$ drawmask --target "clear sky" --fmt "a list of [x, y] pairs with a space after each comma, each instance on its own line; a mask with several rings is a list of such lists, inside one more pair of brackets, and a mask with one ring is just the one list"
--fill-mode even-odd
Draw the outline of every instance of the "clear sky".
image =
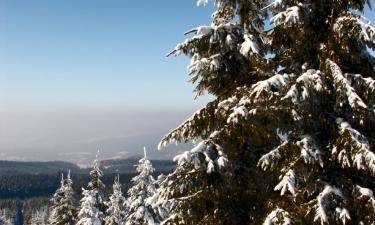
[[[197, 7], [195, 0], [128, 1], [122, 0], [62, 0], [58, 1], [46, 0], [0, 0], [0, 159], [67, 159], [79, 161], [77, 154], [87, 159], [100, 147], [105, 157], [129, 155], [142, 151], [143, 144], [149, 147], [152, 157], [161, 158], [172, 155], [168, 153], [156, 153], [155, 146], [162, 135], [181, 122], [191, 113], [202, 106], [209, 98], [205, 97], [197, 102], [193, 101], [193, 87], [188, 81], [187, 71], [188, 59], [184, 57], [166, 59], [165, 54], [185, 38], [183, 33], [193, 27], [209, 23], [213, 7]], [[374, 22], [375, 18], [374, 12], [366, 11], [366, 16]], [[183, 150], [183, 146], [174, 150]]]
[[193, 26], [210, 23], [210, 8], [196, 7], [194, 0], [131, 1], [115, 0], [104, 1], [100, 0], [64, 0], [60, 1], [42, 0], [25, 1], [17, 0], [1, 0], [0, 29], [1, 54], [0, 59], [2, 71], [0, 88], [2, 103], [18, 106], [53, 106], [64, 107], [74, 105], [129, 107], [195, 107], [192, 101], [192, 87], [187, 82], [186, 69], [187, 59], [165, 59], [165, 54], [184, 38], [182, 33]]

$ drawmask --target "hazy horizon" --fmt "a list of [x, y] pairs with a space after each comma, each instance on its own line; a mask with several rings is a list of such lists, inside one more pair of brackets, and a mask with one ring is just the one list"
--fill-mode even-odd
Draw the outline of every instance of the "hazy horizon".
[[59, 160], [72, 162], [84, 165], [92, 161], [97, 151], [100, 150], [100, 159], [117, 158], [126, 158], [131, 156], [143, 154], [143, 146], [147, 147], [149, 159], [171, 159], [177, 152], [189, 150], [183, 145], [172, 145], [165, 149], [157, 151], [157, 145], [162, 136], [175, 127], [189, 116], [194, 110], [181, 109], [172, 111], [156, 109], [136, 109], [132, 110], [126, 109], [111, 109], [99, 110], [87, 109], [85, 110], [69, 110], [35, 110], [26, 114], [21, 111], [14, 110], [10, 112], [5, 110], [0, 110], [0, 121], [1, 125], [0, 136], [0, 145], [3, 150], [0, 154], [0, 160], [33, 161], [44, 161]]

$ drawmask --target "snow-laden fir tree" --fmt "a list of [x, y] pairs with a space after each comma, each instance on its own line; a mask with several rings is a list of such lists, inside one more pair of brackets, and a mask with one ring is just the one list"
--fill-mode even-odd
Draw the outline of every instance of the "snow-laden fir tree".
[[82, 197], [76, 225], [103, 225], [104, 215], [97, 207], [98, 206], [97, 199], [97, 194], [98, 196], [97, 190], [88, 190], [82, 189], [83, 193], [83, 197]]
[[109, 201], [105, 204], [107, 204], [107, 211], [106, 213], [107, 215], [105, 219], [105, 225], [123, 225], [125, 222], [125, 199], [122, 193], [121, 186], [119, 179], [119, 174], [115, 179], [113, 186], [113, 192], [111, 196], [109, 197]]
[[70, 171], [69, 171], [66, 179], [62, 178], [60, 186], [56, 192], [51, 200], [52, 205], [48, 221], [50, 225], [74, 225], [75, 223], [76, 210], [74, 206], [74, 201], [73, 182], [70, 176]]
[[[195, 148], [176, 157], [178, 164], [176, 171], [167, 177], [155, 197], [154, 206], [159, 206], [159, 214], [165, 217], [164, 224], [368, 224], [374, 223], [375, 156], [373, 147], [375, 138], [375, 104], [374, 57], [369, 54], [366, 48], [375, 48], [375, 28], [359, 14], [369, 1], [330, 0], [314, 1], [274, 0], [269, 4], [265, 1], [216, 1], [217, 9], [213, 16], [213, 24], [192, 30], [195, 34], [192, 38], [177, 46], [171, 54], [188, 54], [192, 59], [189, 69], [191, 80], [197, 84], [196, 91], [198, 95], [206, 91], [217, 98], [200, 110], [180, 126], [164, 137], [161, 147], [170, 143], [203, 139]], [[261, 14], [270, 12], [270, 30], [263, 32]], [[209, 0], [199, 0], [199, 4], [206, 4]], [[265, 49], [271, 54], [263, 55]], [[261, 174], [260, 169], [268, 173]]]
[[[259, 138], [265, 134], [253, 128], [257, 126], [267, 127], [267, 120], [253, 119], [254, 125], [242, 123], [243, 116], [255, 114], [255, 110], [248, 110], [239, 107], [229, 115], [224, 114], [224, 109], [230, 109], [230, 104], [240, 100], [233, 96], [242, 88], [250, 87], [257, 81], [265, 79], [272, 71], [265, 57], [267, 48], [264, 37], [264, 19], [266, 15], [262, 9], [266, 7], [268, 1], [264, 0], [251, 1], [245, 0], [215, 0], [216, 10], [213, 15], [212, 25], [198, 27], [185, 33], [192, 34], [191, 38], [178, 45], [169, 55], [177, 55], [184, 54], [191, 57], [191, 62], [188, 68], [191, 82], [195, 84], [195, 93], [197, 98], [206, 92], [213, 96], [214, 100], [195, 113], [178, 127], [165, 136], [160, 143], [160, 148], [172, 143], [195, 141], [196, 147], [177, 156], [173, 159], [178, 163], [176, 170], [165, 178], [154, 197], [153, 206], [158, 214], [163, 220], [163, 224], [214, 225], [223, 224], [227, 225], [248, 224], [254, 221], [254, 217], [262, 214], [264, 207], [264, 196], [271, 191], [268, 183], [274, 180], [273, 176], [268, 176], [256, 166], [258, 159], [261, 155], [262, 147], [270, 141]], [[199, 0], [198, 5], [207, 4], [209, 0]]]
[[59, 188], [58, 188], [51, 199], [51, 208], [49, 216], [48, 221], [51, 225], [60, 224], [61, 217], [63, 216], [62, 207], [62, 203], [64, 196], [64, 190], [65, 184], [64, 175], [62, 174]]
[[125, 224], [128, 225], [152, 225], [157, 224], [154, 213], [149, 205], [146, 204], [148, 198], [152, 196], [155, 192], [155, 181], [152, 175], [154, 169], [151, 163], [147, 158], [146, 150], [144, 147], [144, 158], [140, 159], [138, 164], [136, 168], [138, 175], [132, 178], [132, 186], [128, 189], [127, 208], [128, 213]]
[[88, 184], [88, 188], [86, 189], [93, 191], [93, 193], [96, 193], [95, 197], [96, 199], [96, 203], [95, 207], [99, 209], [104, 215], [106, 211], [106, 206], [104, 200], [104, 190], [105, 186], [101, 179], [102, 175], [103, 177], [103, 173], [100, 168], [99, 151], [98, 151], [95, 159], [93, 163], [93, 167], [91, 171], [90, 172], [90, 180]]
[[25, 223], [25, 224], [30, 225], [50, 225], [50, 223], [48, 221], [48, 208], [49, 207], [45, 206], [41, 208], [33, 211], [30, 218], [29, 223]]

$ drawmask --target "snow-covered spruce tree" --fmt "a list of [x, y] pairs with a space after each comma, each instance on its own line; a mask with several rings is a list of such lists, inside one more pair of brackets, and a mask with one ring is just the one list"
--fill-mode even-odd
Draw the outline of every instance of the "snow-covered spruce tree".
[[109, 201], [105, 204], [107, 204], [107, 211], [106, 213], [107, 215], [105, 219], [105, 225], [123, 225], [125, 222], [125, 207], [124, 209], [125, 199], [122, 194], [121, 185], [119, 179], [119, 174], [115, 179], [113, 186], [113, 192], [111, 196], [109, 197]]
[[93, 167], [91, 171], [90, 172], [90, 176], [91, 178], [88, 184], [88, 188], [87, 189], [92, 191], [96, 193], [95, 199], [96, 198], [95, 204], [96, 203], [95, 207], [101, 212], [105, 215], [106, 210], [106, 206], [104, 202], [104, 190], [105, 186], [101, 179], [103, 175], [103, 173], [100, 168], [99, 152], [98, 150], [96, 157], [96, 158], [93, 163]]
[[[154, 206], [158, 206], [166, 224], [328, 224], [371, 224], [374, 220], [374, 188], [375, 156], [373, 152], [374, 138], [375, 104], [374, 58], [367, 52], [366, 47], [375, 48], [375, 29], [360, 16], [353, 13], [362, 10], [367, 1], [305, 1], [277, 0], [266, 6], [261, 1], [215, 1], [219, 9], [214, 14], [214, 22], [212, 26], [198, 28], [192, 31], [196, 33], [193, 38], [177, 46], [172, 54], [184, 53], [192, 57], [192, 61], [189, 70], [192, 81], [197, 83], [197, 95], [206, 91], [218, 97], [165, 137], [161, 142], [161, 146], [174, 142], [203, 139], [194, 149], [176, 157], [178, 164], [176, 171], [168, 176], [156, 195]], [[257, 13], [264, 13], [267, 9], [272, 13], [271, 30], [265, 35], [260, 28], [261, 19], [257, 19]], [[264, 63], [263, 48], [275, 53], [270, 62]], [[255, 164], [270, 173], [263, 175], [254, 168]], [[234, 15], [238, 15], [239, 24], [228, 24]], [[202, 0], [198, 3], [208, 3]]]
[[50, 223], [48, 221], [48, 207], [46, 206], [44, 206], [38, 209], [33, 211], [30, 216], [29, 222], [25, 222], [25, 224], [30, 225], [50, 225]]
[[58, 188], [51, 199], [51, 206], [50, 213], [48, 218], [48, 222], [52, 225], [58, 224], [62, 224], [60, 222], [63, 215], [62, 208], [62, 203], [64, 196], [64, 192], [65, 182], [63, 174], [62, 174], [59, 188]]
[[74, 206], [74, 197], [73, 186], [72, 188], [73, 183], [70, 176], [70, 172], [69, 170], [66, 180], [62, 176], [61, 184], [59, 188], [56, 192], [51, 200], [52, 205], [48, 221], [50, 225], [74, 225], [75, 223], [76, 210]]
[[64, 197], [62, 200], [62, 210], [64, 214], [61, 221], [63, 222], [59, 224], [66, 225], [74, 225], [76, 220], [76, 209], [74, 205], [74, 199], [73, 182], [70, 175], [70, 171], [69, 170], [65, 183], [63, 191], [64, 195]]
[[127, 205], [128, 207], [128, 213], [125, 224], [128, 225], [153, 225], [157, 222], [154, 217], [154, 213], [148, 205], [146, 205], [146, 200], [150, 197], [155, 193], [154, 179], [152, 175], [154, 169], [151, 163], [147, 158], [146, 149], [144, 149], [144, 158], [140, 159], [136, 169], [139, 174], [132, 179], [132, 187], [128, 191]]
[[[239, 107], [229, 114], [225, 111], [231, 109], [231, 103], [241, 102], [241, 96], [235, 96], [241, 89], [248, 88], [256, 82], [264, 79], [272, 73], [272, 69], [268, 65], [266, 58], [267, 47], [264, 42], [264, 24], [265, 16], [263, 8], [267, 6], [268, 1], [264, 0], [251, 1], [247, 0], [215, 0], [216, 10], [213, 15], [212, 25], [196, 27], [185, 34], [194, 34], [191, 38], [178, 45], [169, 55], [177, 55], [184, 54], [191, 57], [191, 62], [188, 68], [191, 82], [196, 85], [195, 90], [196, 98], [206, 92], [212, 95], [215, 99], [199, 110], [183, 123], [164, 137], [159, 146], [159, 149], [171, 143], [194, 141], [198, 142], [194, 148], [174, 158], [178, 164], [176, 170], [165, 178], [155, 196], [153, 206], [163, 220], [163, 224], [206, 225], [233, 225], [254, 223], [255, 216], [264, 214], [264, 196], [273, 190], [268, 184], [275, 179], [273, 175], [267, 175], [256, 166], [264, 146], [271, 143], [263, 138], [268, 133], [267, 139], [271, 137], [266, 117], [255, 118], [249, 123], [243, 123], [244, 115], [255, 114], [255, 110], [248, 111], [244, 108]], [[199, 0], [197, 4], [206, 4], [209, 0]], [[263, 129], [253, 129], [260, 125]]]
[[97, 207], [98, 203], [97, 202], [97, 194], [98, 196], [97, 190], [88, 190], [82, 189], [83, 193], [83, 197], [81, 200], [80, 211], [79, 209], [78, 216], [77, 221], [78, 221], [76, 225], [101, 225], [103, 224], [104, 216], [103, 212], [100, 211]]

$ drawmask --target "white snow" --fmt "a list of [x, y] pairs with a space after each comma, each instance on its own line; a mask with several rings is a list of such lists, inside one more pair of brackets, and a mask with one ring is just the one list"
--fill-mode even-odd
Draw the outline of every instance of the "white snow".
[[277, 208], [267, 215], [267, 216], [264, 222], [263, 221], [263, 225], [292, 225], [293, 223], [293, 222], [288, 212], [280, 208]]
[[328, 205], [329, 204], [328, 199], [329, 196], [332, 195], [338, 196], [341, 200], [342, 199], [344, 198], [342, 192], [338, 189], [335, 187], [328, 185], [326, 185], [322, 192], [319, 194], [316, 200], [315, 210], [316, 208], [315, 214], [314, 221], [320, 221], [322, 225], [325, 225], [323, 224], [328, 223], [328, 217], [327, 213], [326, 208]]
[[[310, 96], [310, 92], [309, 90], [310, 88], [318, 92], [320, 92], [324, 90], [325, 86], [322, 80], [322, 78], [324, 75], [321, 71], [312, 69], [307, 70], [307, 71], [297, 78], [296, 82], [297, 83], [292, 85], [292, 86], [287, 93], [282, 99], [285, 99], [290, 98], [294, 104], [302, 100], [303, 101], [308, 97]], [[298, 88], [297, 89], [297, 85], [302, 89], [301, 93]]]
[[271, 18], [270, 23], [276, 26], [278, 26], [284, 24], [295, 24], [299, 23], [301, 19], [300, 16], [300, 10], [301, 6], [300, 5], [298, 6], [293, 6], [286, 9], [285, 11], [281, 12], [278, 13]]
[[259, 45], [255, 39], [255, 38], [253, 35], [249, 34], [244, 34], [244, 38], [245, 40], [242, 44], [240, 49], [240, 53], [245, 56], [246, 56], [250, 55], [255, 54], [259, 55], [260, 54], [260, 50]]
[[270, 93], [272, 89], [272, 87], [279, 89], [289, 83], [289, 76], [288, 74], [280, 75], [282, 74], [277, 74], [265, 80], [261, 81], [258, 82], [253, 85], [252, 84], [250, 95], [254, 99], [254, 103], [260, 101], [259, 97], [260, 97], [262, 93]]
[[318, 162], [321, 167], [323, 167], [322, 154], [321, 150], [319, 149], [311, 135], [305, 135], [300, 138], [302, 138], [301, 140], [296, 142], [297, 146], [299, 146], [301, 149], [301, 155], [304, 160], [305, 163], [307, 164], [311, 164], [317, 162]]
[[[367, 106], [355, 91], [355, 89], [351, 86], [349, 81], [348, 80], [343, 74], [341, 70], [337, 64], [332, 61], [328, 59], [327, 62], [330, 67], [334, 80], [334, 84], [336, 91], [337, 92], [342, 95], [346, 98], [350, 106], [353, 110], [357, 110], [361, 108], [367, 109]], [[344, 101], [340, 100], [339, 104], [343, 105]]]
[[[353, 165], [359, 170], [369, 170], [373, 174], [375, 174], [375, 154], [370, 150], [370, 146], [367, 138], [358, 131], [351, 127], [349, 123], [345, 121], [341, 118], [337, 118], [336, 121], [338, 125], [341, 138], [345, 135], [349, 135], [349, 142], [344, 142], [344, 147], [339, 154], [339, 162], [342, 163], [343, 167], [347, 167], [350, 166], [349, 160], [346, 158], [350, 157], [353, 162]], [[335, 154], [338, 150], [336, 146], [335, 146], [332, 151]]]
[[204, 6], [208, 4], [208, 0], [198, 0], [197, 2], [197, 6]]
[[279, 184], [273, 189], [276, 191], [280, 191], [280, 195], [282, 196], [284, 195], [286, 191], [288, 191], [293, 195], [297, 194], [296, 193], [296, 186], [295, 188], [296, 181], [296, 177], [295, 173], [291, 168], [283, 177]]
[[[352, 25], [354, 29], [355, 28], [359, 29], [359, 32], [355, 34], [358, 35], [365, 42], [371, 43], [373, 46], [375, 43], [375, 29], [372, 25], [371, 22], [357, 15], [353, 14], [347, 14], [349, 15], [342, 16], [337, 19], [334, 25], [334, 30], [338, 33], [340, 37], [348, 35], [348, 33], [345, 28], [346, 24], [350, 23], [348, 24]], [[372, 47], [371, 45], [368, 47]]]

